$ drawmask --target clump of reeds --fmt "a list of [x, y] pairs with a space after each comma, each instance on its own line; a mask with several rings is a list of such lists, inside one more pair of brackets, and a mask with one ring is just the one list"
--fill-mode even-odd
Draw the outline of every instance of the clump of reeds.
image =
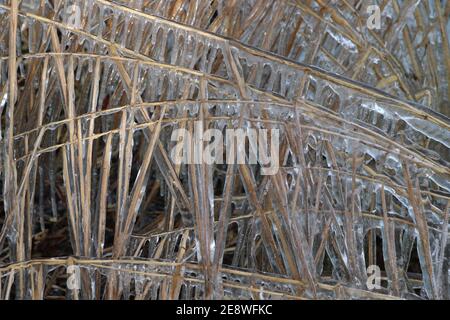
[[[449, 103], [450, 93], [449, 3], [438, 1], [382, 1], [380, 29], [368, 29], [365, 1], [349, 1], [213, 0], [108, 1], [104, 0], [4, 0], [0, 2], [0, 25], [4, 31], [0, 39], [1, 180], [0, 225], [0, 299], [399, 299], [449, 299], [449, 263], [450, 138]], [[176, 144], [171, 135], [180, 128], [193, 135], [195, 122], [201, 122], [204, 129], [216, 129], [223, 133], [230, 129], [276, 129], [280, 131], [279, 167], [275, 174], [264, 176], [262, 163], [176, 164], [170, 154]]]

